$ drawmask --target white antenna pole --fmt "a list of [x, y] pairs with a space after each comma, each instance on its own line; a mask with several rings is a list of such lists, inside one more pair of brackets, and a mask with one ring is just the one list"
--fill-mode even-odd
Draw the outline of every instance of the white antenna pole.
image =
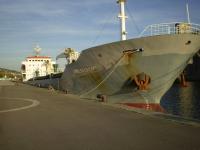
[[126, 0], [118, 0], [117, 3], [120, 4], [120, 14], [118, 16], [121, 20], [121, 40], [126, 40], [126, 34], [127, 36], [126, 27], [126, 19], [128, 18], [125, 14], [125, 4]]
[[35, 48], [34, 48], [37, 58], [39, 56], [41, 49], [38, 44], [37, 44]]
[[190, 21], [190, 17], [188, 4], [187, 2], [186, 6], [187, 14], [188, 24], [192, 23]]

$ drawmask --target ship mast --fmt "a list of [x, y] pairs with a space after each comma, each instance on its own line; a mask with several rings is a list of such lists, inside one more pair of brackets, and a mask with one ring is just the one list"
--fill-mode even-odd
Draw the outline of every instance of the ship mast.
[[188, 4], [187, 2], [186, 7], [187, 14], [188, 24], [190, 24], [191, 23], [190, 18], [189, 9]]
[[36, 56], [37, 58], [39, 56], [41, 49], [38, 44], [37, 46], [36, 44], [36, 47], [34, 48]]
[[118, 0], [117, 2], [120, 6], [120, 14], [117, 16], [120, 18], [121, 24], [121, 38], [122, 42], [124, 40], [126, 40], [126, 34], [127, 36], [126, 27], [126, 19], [128, 18], [125, 14], [125, 4], [126, 0]]

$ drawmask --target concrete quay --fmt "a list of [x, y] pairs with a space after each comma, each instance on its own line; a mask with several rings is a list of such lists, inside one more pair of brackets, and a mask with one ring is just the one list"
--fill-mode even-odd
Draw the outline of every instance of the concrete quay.
[[98, 102], [82, 100], [77, 97], [72, 95], [68, 95], [54, 91], [50, 91], [46, 89], [38, 88], [22, 84], [16, 85], [7, 81], [2, 84], [0, 80], [0, 150], [148, 150], [153, 150], [157, 149], [168, 150], [200, 150], [200, 142], [199, 138], [200, 132], [200, 126], [196, 126], [184, 124], [168, 120], [158, 117], [153, 117], [107, 105], [103, 105]]

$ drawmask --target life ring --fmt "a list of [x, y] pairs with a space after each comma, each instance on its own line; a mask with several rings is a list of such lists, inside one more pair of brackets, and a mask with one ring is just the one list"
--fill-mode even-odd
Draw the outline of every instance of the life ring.
[[150, 85], [150, 76], [146, 74], [143, 72], [139, 74], [134, 76], [133, 78], [139, 90], [147, 90], [148, 88], [149, 83]]

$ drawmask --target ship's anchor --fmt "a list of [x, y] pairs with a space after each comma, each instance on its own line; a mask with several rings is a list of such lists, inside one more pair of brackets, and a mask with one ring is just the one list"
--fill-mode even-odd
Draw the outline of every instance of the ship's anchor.
[[149, 83], [150, 85], [150, 76], [149, 76], [143, 72], [139, 74], [133, 77], [133, 78], [135, 82], [138, 87], [139, 90], [147, 90], [148, 88]]

